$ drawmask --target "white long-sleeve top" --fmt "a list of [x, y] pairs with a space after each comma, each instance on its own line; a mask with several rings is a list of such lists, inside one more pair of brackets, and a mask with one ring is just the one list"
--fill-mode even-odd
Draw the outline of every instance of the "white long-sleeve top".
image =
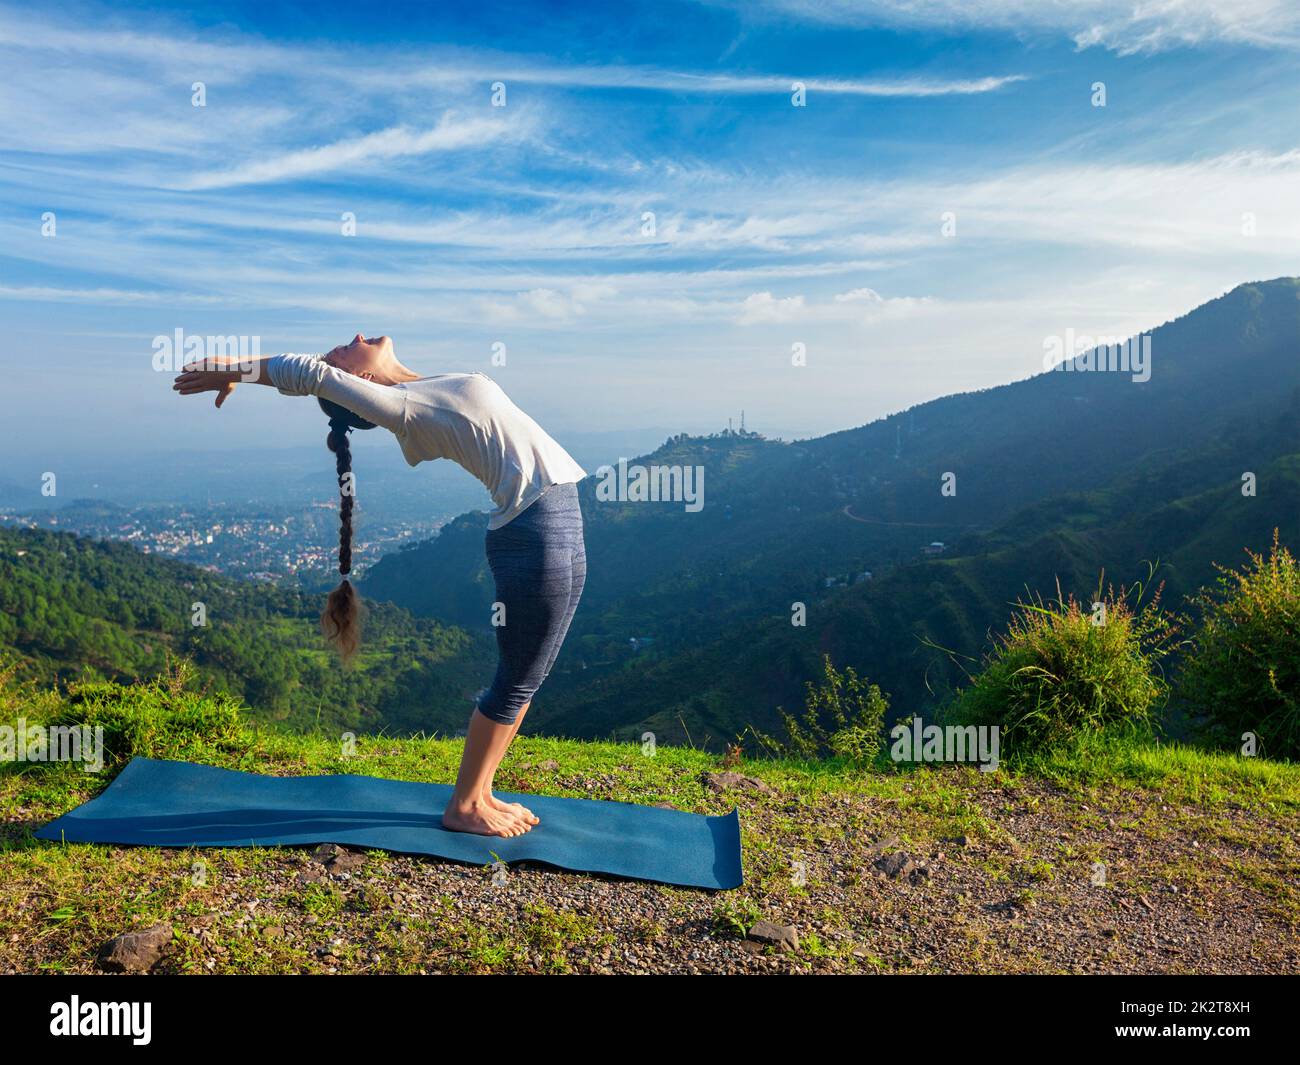
[[408, 463], [413, 466], [422, 461], [449, 458], [484, 483], [497, 507], [489, 516], [489, 529], [499, 528], [520, 514], [551, 485], [577, 482], [587, 475], [581, 466], [527, 414], [517, 407], [494, 381], [480, 372], [440, 374], [397, 385], [381, 385], [347, 373], [327, 364], [320, 355], [282, 354], [266, 360], [267, 376], [283, 395], [311, 395], [327, 399], [394, 433]]

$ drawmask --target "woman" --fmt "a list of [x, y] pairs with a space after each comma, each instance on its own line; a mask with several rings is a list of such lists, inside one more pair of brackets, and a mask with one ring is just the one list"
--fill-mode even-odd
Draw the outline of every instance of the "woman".
[[340, 584], [331, 594], [322, 618], [322, 629], [346, 661], [358, 646], [360, 601], [350, 582], [353, 485], [347, 431], [382, 426], [395, 434], [409, 465], [445, 457], [457, 462], [486, 486], [497, 506], [489, 517], [486, 549], [496, 586], [495, 616], [499, 662], [492, 686], [477, 697], [453, 794], [442, 819], [448, 830], [512, 837], [529, 831], [540, 820], [519, 803], [504, 803], [491, 793], [495, 772], [521, 724], [533, 696], [551, 670], [585, 584], [586, 562], [577, 484], [586, 472], [490, 379], [481, 373], [453, 373], [422, 377], [398, 362], [389, 337], [367, 339], [358, 334], [351, 343], [320, 356], [288, 354], [250, 360], [210, 360], [185, 366], [173, 385], [183, 396], [215, 390], [219, 408], [242, 380], [273, 386], [286, 395], [314, 395], [331, 420], [327, 444], [335, 454], [341, 495]]

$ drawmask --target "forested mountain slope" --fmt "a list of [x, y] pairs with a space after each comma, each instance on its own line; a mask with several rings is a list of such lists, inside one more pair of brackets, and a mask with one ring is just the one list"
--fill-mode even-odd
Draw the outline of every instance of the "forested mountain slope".
[[[649, 723], [676, 736], [689, 729], [722, 738], [749, 724], [772, 725], [777, 704], [795, 704], [824, 650], [895, 692], [900, 710], [933, 705], [961, 675], [922, 644], [929, 639], [973, 657], [1007, 616], [1009, 602], [1029, 592], [1091, 591], [1102, 570], [1119, 584], [1145, 576], [1144, 562], [1160, 560], [1170, 602], [1213, 577], [1213, 563], [1237, 564], [1244, 548], [1263, 549], [1275, 526], [1294, 545], [1300, 506], [1295, 457], [1300, 451], [1300, 281], [1281, 279], [1238, 288], [1151, 333], [1150, 380], [1118, 372], [1053, 371], [998, 388], [940, 399], [856, 429], [791, 444], [738, 434], [673, 439], [636, 463], [703, 467], [705, 506], [691, 514], [680, 503], [598, 502], [594, 477], [581, 485], [590, 565], [587, 589], [568, 644], [535, 711], [536, 726], [579, 735], [631, 734]], [[485, 627], [492, 587], [483, 554], [483, 516], [472, 513], [448, 525], [438, 537], [383, 560], [367, 574], [365, 594], [468, 626]], [[789, 623], [794, 601], [810, 605], [805, 629]], [[1245, 473], [1256, 475], [1255, 495], [1242, 495]], [[933, 540], [947, 545], [936, 559], [922, 553]], [[940, 492], [948, 473], [955, 476], [955, 494]]]
[[464, 726], [473, 693], [489, 681], [494, 660], [488, 640], [384, 604], [375, 605], [367, 619], [365, 645], [356, 668], [343, 670], [323, 647], [316, 625], [323, 598], [225, 578], [194, 566], [142, 554], [132, 546], [37, 530], [0, 530], [0, 652], [17, 661], [20, 673], [38, 679], [95, 677], [128, 681], [158, 674], [169, 655], [191, 656], [206, 680], [246, 701], [260, 717], [297, 728], [320, 726], [327, 730], [450, 731]]

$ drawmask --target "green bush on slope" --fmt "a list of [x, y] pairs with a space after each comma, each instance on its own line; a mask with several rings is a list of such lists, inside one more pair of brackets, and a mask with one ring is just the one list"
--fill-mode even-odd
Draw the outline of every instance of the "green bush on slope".
[[822, 683], [808, 682], [804, 713], [798, 718], [779, 707], [789, 740], [782, 742], [761, 734], [759, 738], [769, 750], [788, 758], [814, 760], [831, 757], [841, 758], [853, 765], [864, 765], [875, 761], [881, 749], [883, 724], [888, 710], [888, 699], [878, 686], [860, 679], [850, 666], [841, 673], [834, 667], [829, 655], [824, 655]]
[[1221, 568], [1216, 588], [1203, 590], [1196, 600], [1202, 611], [1202, 624], [1191, 640], [1193, 649], [1185, 663], [1178, 687], [1179, 699], [1194, 713], [1201, 715], [1211, 739], [1234, 747], [1242, 744], [1246, 732], [1258, 737], [1260, 753], [1275, 758], [1300, 759], [1300, 566], [1287, 548], [1280, 545], [1276, 530], [1268, 557], [1248, 551], [1249, 561], [1240, 571]]
[[1168, 651], [1173, 632], [1171, 622], [1158, 606], [1158, 596], [1140, 610], [1130, 605], [1124, 592], [1102, 594], [1088, 611], [1073, 596], [1062, 598], [1059, 588], [1056, 601], [1018, 602], [1006, 633], [998, 637], [984, 661], [984, 667], [958, 695], [948, 712], [958, 723], [1000, 727], [1005, 752], [1039, 750], [1064, 745], [1086, 735], [1120, 726], [1146, 726], [1167, 695], [1168, 687], [1156, 666]]

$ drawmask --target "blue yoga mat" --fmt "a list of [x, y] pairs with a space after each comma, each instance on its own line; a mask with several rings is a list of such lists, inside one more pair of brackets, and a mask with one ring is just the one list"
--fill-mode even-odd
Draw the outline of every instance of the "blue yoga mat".
[[573, 871], [597, 873], [691, 887], [728, 890], [743, 883], [738, 812], [713, 817], [618, 802], [499, 793], [504, 800], [524, 802], [542, 821], [531, 832], [510, 839], [444, 831], [439, 821], [452, 786], [347, 775], [283, 777], [261, 775], [188, 763], [135, 757], [103, 793], [34, 833], [43, 840], [178, 847], [219, 847], [301, 845], [326, 843], [433, 856], [476, 864], [530, 860]]

